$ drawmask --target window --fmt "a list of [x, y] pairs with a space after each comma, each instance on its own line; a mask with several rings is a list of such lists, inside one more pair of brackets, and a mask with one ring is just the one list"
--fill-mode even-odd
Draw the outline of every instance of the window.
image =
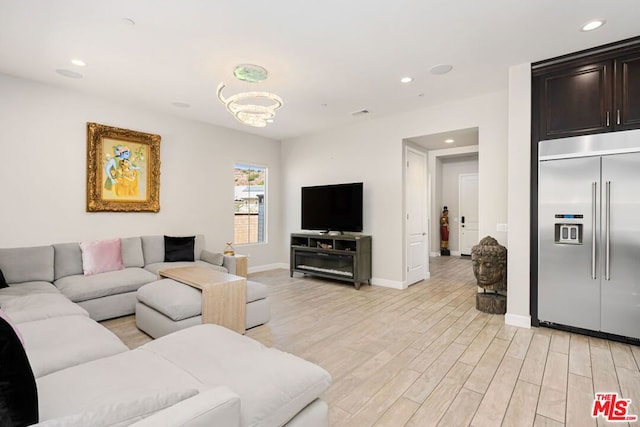
[[245, 164], [235, 164], [234, 171], [235, 190], [234, 193], [235, 198], [234, 227], [234, 244], [261, 243], [265, 241], [265, 234], [266, 176], [267, 168], [258, 166]]

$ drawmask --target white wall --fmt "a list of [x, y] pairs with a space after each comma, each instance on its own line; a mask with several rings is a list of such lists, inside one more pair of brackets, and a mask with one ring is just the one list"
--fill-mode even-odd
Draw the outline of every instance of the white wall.
[[509, 226], [508, 247], [508, 263], [507, 267], [508, 287], [507, 312], [505, 316], [505, 323], [513, 325], [526, 327], [531, 326], [530, 307], [530, 188], [531, 156], [530, 152], [531, 136], [531, 70], [530, 63], [509, 67], [509, 118], [508, 141], [508, 222]]
[[[235, 161], [254, 162], [269, 166], [268, 201], [268, 244], [236, 248], [241, 253], [250, 253], [249, 267], [272, 264], [282, 261], [281, 251], [282, 243], [280, 208], [281, 171], [279, 142], [223, 128], [131, 107], [122, 104], [0, 74], [0, 148], [3, 160], [0, 175], [2, 186], [2, 208], [0, 212], [0, 247], [27, 246], [124, 236], [155, 234], [181, 235], [204, 233], [207, 249], [222, 251], [225, 242], [233, 239], [233, 166]], [[93, 122], [161, 135], [161, 158], [160, 213], [89, 213], [85, 211], [86, 177], [86, 122]]]
[[300, 186], [357, 181], [364, 181], [364, 233], [373, 235], [373, 284], [401, 287], [405, 282], [404, 259], [404, 225], [402, 139], [457, 129], [479, 127], [479, 151], [480, 235], [490, 234], [506, 245], [506, 232], [496, 232], [496, 223], [507, 223], [507, 93], [502, 91], [459, 101], [383, 118], [366, 118], [360, 123], [282, 142], [282, 150], [284, 213], [283, 231], [286, 237], [291, 232], [300, 231]]
[[459, 252], [459, 219], [460, 215], [459, 208], [459, 174], [478, 173], [478, 159], [477, 154], [470, 157], [459, 157], [454, 158], [446, 157], [440, 159], [442, 166], [441, 170], [440, 191], [441, 200], [439, 208], [441, 212], [442, 206], [447, 206], [449, 211], [449, 250], [455, 252]]

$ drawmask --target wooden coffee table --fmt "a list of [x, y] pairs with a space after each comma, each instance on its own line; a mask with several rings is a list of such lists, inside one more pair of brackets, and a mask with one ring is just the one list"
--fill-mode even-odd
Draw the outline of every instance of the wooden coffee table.
[[202, 290], [202, 323], [213, 323], [244, 334], [246, 325], [246, 278], [214, 270], [206, 267], [196, 266], [178, 267], [158, 271], [159, 278], [168, 278], [193, 287]]

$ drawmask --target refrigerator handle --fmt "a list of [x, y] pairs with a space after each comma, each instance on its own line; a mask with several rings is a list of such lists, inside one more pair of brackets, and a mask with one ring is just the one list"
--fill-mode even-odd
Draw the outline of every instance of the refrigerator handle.
[[596, 219], [597, 209], [596, 205], [597, 201], [597, 183], [592, 181], [592, 237], [591, 260], [591, 275], [592, 279], [596, 279], [596, 256], [597, 250], [596, 243], [596, 226], [597, 224]]
[[606, 209], [605, 207], [606, 213], [605, 240], [605, 280], [610, 280], [610, 226], [611, 222], [610, 217], [611, 208], [610, 199], [610, 194], [611, 182], [606, 180]]

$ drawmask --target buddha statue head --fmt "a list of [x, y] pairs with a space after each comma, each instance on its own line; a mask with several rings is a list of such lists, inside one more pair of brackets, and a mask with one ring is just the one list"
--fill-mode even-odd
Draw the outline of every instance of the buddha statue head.
[[474, 274], [477, 280], [477, 284], [486, 291], [507, 291], [506, 275], [507, 257], [507, 249], [501, 245], [492, 236], [487, 236], [471, 249], [471, 256]]

